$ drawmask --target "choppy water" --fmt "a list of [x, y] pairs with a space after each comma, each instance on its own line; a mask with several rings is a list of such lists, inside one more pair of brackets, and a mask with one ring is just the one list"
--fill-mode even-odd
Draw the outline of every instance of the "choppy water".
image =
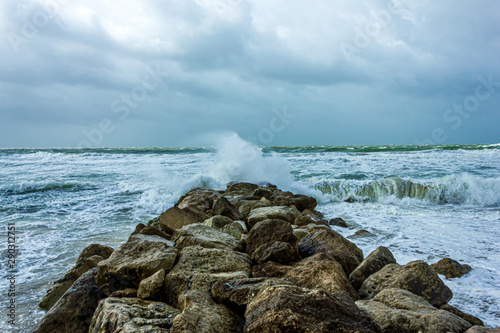
[[490, 326], [500, 326], [500, 145], [433, 146], [277, 147], [258, 149], [233, 136], [226, 138], [219, 148], [77, 149], [0, 149], [0, 220], [2, 224], [0, 255], [0, 303], [0, 331], [9, 331], [13, 328], [7, 325], [7, 224], [15, 223], [19, 248], [17, 266], [17, 329], [25, 331], [44, 315], [36, 305], [52, 282], [62, 276], [74, 263], [81, 250], [90, 243], [100, 243], [116, 248], [127, 238], [137, 224], [158, 215], [171, 206], [182, 193], [197, 185], [224, 188], [227, 181], [269, 181], [282, 188], [315, 196], [320, 202], [319, 209], [329, 218], [341, 216], [351, 225], [351, 229], [339, 229], [346, 237], [363, 228], [376, 236], [354, 240], [367, 254], [381, 244], [389, 247], [401, 265], [417, 258], [432, 263], [444, 257], [450, 257], [473, 266], [473, 271], [464, 277], [444, 281], [455, 292], [451, 304], [482, 319]]

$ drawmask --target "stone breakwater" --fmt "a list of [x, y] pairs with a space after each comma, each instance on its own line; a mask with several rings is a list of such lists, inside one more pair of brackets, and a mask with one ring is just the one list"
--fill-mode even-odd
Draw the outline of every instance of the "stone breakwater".
[[39, 305], [48, 312], [32, 331], [36, 333], [173, 332], [427, 332], [500, 332], [500, 328], [490, 329], [484, 327], [481, 320], [447, 304], [453, 294], [436, 273], [455, 279], [471, 270], [448, 257], [433, 265], [418, 260], [399, 266], [389, 249], [381, 246], [367, 256], [352, 242], [333, 230], [331, 226], [347, 226], [340, 218], [326, 221], [321, 213], [315, 210], [317, 203], [314, 198], [282, 191], [269, 184], [232, 183], [224, 190], [218, 191], [207, 188], [195, 188], [180, 198], [176, 205], [146, 224], [139, 224], [126, 242], [116, 250], [103, 245], [93, 244], [84, 249], [73, 268], [49, 290]]

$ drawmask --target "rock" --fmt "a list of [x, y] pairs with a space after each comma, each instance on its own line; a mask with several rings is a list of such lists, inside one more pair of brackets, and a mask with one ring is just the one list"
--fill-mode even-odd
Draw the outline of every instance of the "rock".
[[142, 299], [149, 300], [161, 300], [163, 296], [163, 287], [166, 274], [165, 270], [161, 268], [161, 270], [157, 272], [151, 276], [141, 281], [137, 293], [137, 297]]
[[363, 283], [359, 291], [360, 298], [372, 298], [384, 289], [391, 288], [397, 288], [409, 291], [416, 295], [423, 297], [427, 301], [435, 307], [439, 307], [449, 301], [453, 295], [451, 291], [431, 268], [428, 264], [422, 261], [414, 261], [402, 266], [395, 264], [389, 264], [385, 266], [379, 271], [369, 276]]
[[205, 213], [191, 209], [187, 208], [181, 209], [177, 207], [172, 207], [160, 215], [160, 226], [165, 232], [170, 234], [186, 225], [197, 223], [203, 223], [208, 217]]
[[330, 226], [331, 225], [336, 226], [344, 228], [348, 228], [348, 225], [342, 218], [338, 217], [339, 218], [334, 218], [332, 219], [328, 222]]
[[160, 302], [147, 301], [136, 298], [118, 298], [108, 297], [100, 302], [94, 314], [90, 328], [88, 333], [108, 333], [112, 332], [129, 333], [145, 332], [158, 333], [169, 333], [175, 317], [179, 314], [179, 310]]
[[180, 253], [178, 262], [166, 277], [164, 285], [170, 304], [175, 304], [179, 295], [190, 290], [196, 290], [209, 291], [212, 284], [218, 281], [246, 278], [250, 277], [251, 269], [251, 263], [248, 255], [226, 249], [209, 249], [198, 246], [186, 247]]
[[269, 207], [273, 206], [273, 204], [267, 200], [268, 201], [258, 200], [242, 200], [242, 201], [235, 205], [238, 209], [242, 216], [244, 220], [247, 220], [250, 213], [253, 209], [260, 208]]
[[233, 220], [228, 217], [220, 215], [217, 215], [210, 218], [203, 222], [203, 225], [211, 227], [220, 229], [224, 227], [224, 226], [233, 222]]
[[260, 187], [256, 189], [255, 189], [252, 195], [258, 197], [269, 198], [273, 195], [273, 191], [271, 189], [264, 187]]
[[273, 198], [273, 204], [280, 206], [291, 206], [293, 205], [301, 212], [307, 209], [313, 212], [317, 205], [316, 199], [304, 195], [296, 194], [288, 195], [284, 193], [280, 193], [282, 194], [277, 194], [275, 198]]
[[252, 192], [256, 190], [259, 186], [255, 184], [244, 182], [241, 182], [237, 183], [232, 183], [228, 184], [226, 191], [225, 190], [226, 193], [231, 192], [244, 191], [248, 191]]
[[297, 225], [298, 226], [305, 226], [309, 224], [314, 224], [318, 223], [318, 220], [308, 215], [301, 214], [300, 216], [299, 216], [295, 219], [293, 224]]
[[171, 235], [168, 234], [157, 228], [153, 226], [147, 226], [141, 223], [137, 225], [135, 231], [131, 234], [133, 235], [137, 234], [148, 235], [159, 236], [169, 240], [171, 239]]
[[88, 251], [84, 256], [80, 255], [75, 266], [67, 272], [63, 278], [55, 281], [53, 286], [49, 289], [47, 293], [42, 299], [39, 304], [40, 309], [49, 310], [62, 296], [73, 284], [78, 278], [91, 269], [97, 266], [100, 261], [104, 260], [102, 256], [95, 255], [88, 257], [94, 251]]
[[383, 246], [379, 246], [379, 247], [367, 256], [353, 272], [349, 275], [349, 279], [351, 283], [356, 290], [359, 290], [362, 284], [370, 275], [375, 273], [381, 269], [387, 264], [396, 263], [396, 260], [390, 250]]
[[180, 229], [174, 232], [172, 239], [174, 242], [176, 248], [181, 249], [188, 246], [201, 246], [207, 248], [229, 249], [237, 251], [243, 251], [243, 243], [232, 236], [218, 229], [199, 224], [191, 224]]
[[306, 236], [310, 232], [306, 229], [302, 228], [295, 228], [297, 229], [293, 229], [293, 232], [296, 237], [298, 242]]
[[207, 213], [207, 210], [211, 209], [215, 200], [221, 196], [219, 192], [209, 188], [194, 188], [186, 193], [186, 194], [179, 199], [175, 206], [181, 208], [190, 207]]
[[263, 244], [252, 252], [251, 259], [254, 263], [261, 264], [268, 261], [274, 261], [279, 263], [286, 264], [299, 260], [298, 250], [296, 244], [292, 245], [289, 243], [277, 241], [274, 241], [270, 243]]
[[138, 290], [133, 288], [127, 288], [123, 290], [119, 290], [115, 291], [109, 295], [109, 297], [122, 298], [137, 298], [137, 294]]
[[366, 230], [359, 230], [354, 233], [354, 234], [347, 237], [349, 239], [354, 239], [368, 237], [374, 237], [376, 236], [372, 233]]
[[468, 329], [471, 325], [461, 318], [446, 311], [438, 310], [421, 297], [413, 294], [405, 290], [388, 288], [383, 290], [371, 300], [367, 301], [357, 301], [356, 304], [382, 332], [434, 333], [463, 332]]
[[264, 220], [256, 224], [249, 232], [246, 241], [246, 251], [251, 256], [256, 249], [262, 245], [276, 241], [288, 243], [295, 248], [297, 247], [297, 239], [290, 224], [283, 220], [274, 219], [270, 220]]
[[450, 305], [446, 304], [445, 304], [440, 307], [441, 311], [442, 310], [448, 311], [454, 314], [470, 323], [471, 325], [484, 326], [484, 324], [481, 319], [478, 318], [469, 314], [464, 313], [458, 309]]
[[330, 229], [328, 230], [320, 230], [312, 232], [304, 237], [299, 243], [298, 246], [300, 255], [304, 258], [323, 252], [332, 255], [342, 266], [346, 274], [350, 274], [359, 264], [363, 259], [363, 255], [362, 250], [358, 248], [355, 244], [346, 239], [338, 233]]
[[274, 206], [270, 207], [256, 208], [252, 209], [248, 217], [248, 224], [250, 231], [255, 224], [262, 221], [272, 219], [279, 219], [293, 223], [295, 219], [295, 215], [293, 210], [289, 207], [283, 206]]
[[132, 235], [125, 244], [118, 249], [107, 259], [100, 262], [97, 268], [97, 273], [96, 282], [107, 295], [117, 290], [128, 288], [137, 288], [140, 281], [163, 269], [167, 272], [173, 267], [177, 257], [178, 250], [173, 247], [173, 243], [159, 236], [141, 235]]
[[76, 264], [77, 265], [83, 262], [87, 259], [93, 256], [99, 256], [105, 259], [109, 258], [109, 256], [113, 253], [114, 249], [108, 246], [106, 246], [98, 244], [92, 244], [88, 246], [81, 252], [81, 253], [78, 258]]
[[500, 327], [493, 328], [491, 329], [481, 326], [473, 326], [464, 333], [500, 333]]
[[247, 233], [247, 229], [245, 223], [242, 221], [235, 221], [231, 223], [224, 226], [221, 230], [221, 231], [233, 236], [236, 239], [241, 239], [242, 235], [246, 234]]
[[81, 276], [72, 286], [55, 304], [49, 312], [45, 315], [31, 332], [34, 333], [84, 333], [88, 332], [93, 314], [98, 305], [98, 302], [105, 296], [95, 283], [96, 269], [93, 268]]
[[215, 303], [208, 292], [196, 291], [191, 291], [182, 295], [179, 299], [179, 305], [182, 313], [176, 316], [172, 326], [171, 333], [199, 333], [222, 332], [234, 333], [238, 332], [238, 322], [235, 314], [224, 305]]
[[333, 294], [322, 289], [311, 289], [298, 287], [284, 281], [266, 281], [259, 292], [248, 305], [245, 315], [246, 321], [244, 332], [272, 333], [277, 332], [293, 332], [297, 333], [306, 332], [376, 332], [367, 318], [357, 307], [348, 295], [342, 291]]
[[243, 217], [236, 207], [232, 204], [230, 203], [228, 199], [224, 197], [220, 197], [215, 201], [213, 206], [212, 209], [212, 215], [221, 215], [226, 216], [233, 220], [241, 220], [244, 218]]
[[216, 282], [212, 287], [212, 296], [217, 302], [224, 303], [232, 307], [245, 307], [257, 294], [262, 286], [269, 278], [265, 277], [260, 277], [258, 278], [252, 278], [232, 280], [220, 281]]
[[466, 274], [470, 272], [472, 269], [470, 266], [465, 264], [463, 265], [456, 261], [449, 258], [445, 258], [432, 265], [431, 263], [430, 267], [439, 274], [445, 275], [447, 279], [448, 278], [454, 278], [461, 277]]
[[252, 277], [256, 278], [265, 277], [270, 277], [283, 278], [293, 267], [285, 265], [272, 261], [268, 261], [260, 265], [256, 265], [252, 267]]

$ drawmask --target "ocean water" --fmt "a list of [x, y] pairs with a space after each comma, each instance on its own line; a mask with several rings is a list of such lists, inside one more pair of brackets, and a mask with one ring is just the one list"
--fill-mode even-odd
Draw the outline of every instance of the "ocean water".
[[[51, 284], [73, 266], [81, 250], [90, 243], [100, 243], [116, 248], [125, 241], [136, 225], [158, 215], [175, 203], [181, 194], [194, 187], [205, 186], [221, 189], [230, 181], [272, 182], [283, 189], [315, 196], [319, 202], [318, 208], [327, 218], [342, 217], [348, 222], [350, 229], [334, 228], [346, 237], [363, 228], [375, 235], [353, 240], [367, 255], [379, 245], [387, 246], [401, 265], [416, 259], [433, 263], [446, 256], [472, 266], [472, 273], [457, 279], [442, 278], [454, 293], [451, 304], [482, 319], [489, 326], [500, 326], [500, 145], [400, 146], [288, 147], [256, 148], [233, 135], [221, 140], [217, 148], [47, 149], [0, 149], [0, 273], [0, 332], [27, 331], [45, 314], [36, 306]], [[7, 225], [15, 223], [18, 251], [16, 265], [16, 327], [7, 325], [8, 254], [7, 249]]]

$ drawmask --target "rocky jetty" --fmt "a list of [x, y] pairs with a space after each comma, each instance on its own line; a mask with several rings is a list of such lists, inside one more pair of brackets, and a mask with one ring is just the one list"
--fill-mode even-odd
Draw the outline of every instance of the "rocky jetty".
[[84, 249], [75, 266], [51, 288], [39, 305], [48, 312], [31, 332], [38, 333], [115, 333], [149, 332], [153, 333], [236, 332], [416, 332], [497, 332], [483, 326], [482, 321], [447, 304], [453, 294], [436, 272], [454, 277], [467, 272], [468, 268], [449, 259], [431, 266], [421, 260], [399, 265], [389, 249], [381, 246], [366, 257], [355, 243], [333, 230], [331, 226], [348, 227], [344, 220], [338, 218], [328, 221], [316, 210], [317, 202], [313, 197], [282, 191], [270, 184], [230, 183], [226, 190], [196, 188], [183, 195], [174, 206], [146, 225], [140, 223], [126, 242], [115, 250], [95, 243]]

